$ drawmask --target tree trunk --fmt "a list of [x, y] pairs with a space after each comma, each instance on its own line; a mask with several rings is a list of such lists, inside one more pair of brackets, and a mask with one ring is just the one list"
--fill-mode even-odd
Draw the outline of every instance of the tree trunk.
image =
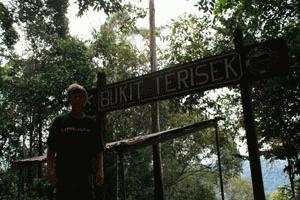
[[[154, 172], [155, 196], [155, 200], [163, 200], [164, 198], [163, 184], [162, 177], [161, 153], [161, 149], [160, 144], [155, 144], [157, 145], [153, 145], [153, 154]], [[151, 72], [155, 72], [157, 69], [156, 49], [155, 26], [155, 15], [154, 0], [149, 0], [149, 11], [150, 33], [150, 58]], [[159, 115], [159, 102], [156, 102], [152, 104], [152, 132], [159, 132], [160, 130]]]

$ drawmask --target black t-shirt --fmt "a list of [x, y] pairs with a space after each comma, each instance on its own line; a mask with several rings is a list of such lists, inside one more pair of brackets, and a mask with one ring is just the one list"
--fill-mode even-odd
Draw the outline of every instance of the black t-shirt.
[[93, 170], [93, 166], [95, 159], [96, 154], [102, 150], [101, 140], [100, 133], [97, 133], [96, 124], [95, 120], [89, 117], [85, 116], [79, 119], [73, 117], [69, 114], [59, 116], [54, 120], [50, 130], [49, 136], [47, 141], [48, 147], [56, 153], [56, 172], [58, 177], [80, 176], [90, 172]]

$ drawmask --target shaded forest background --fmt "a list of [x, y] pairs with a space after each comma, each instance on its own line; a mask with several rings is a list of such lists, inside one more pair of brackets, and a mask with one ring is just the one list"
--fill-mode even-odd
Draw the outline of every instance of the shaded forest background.
[[[96, 87], [96, 76], [98, 72], [105, 72], [110, 83], [149, 73], [149, 30], [137, 27], [136, 23], [137, 19], [146, 17], [147, 9], [140, 8], [137, 2], [117, 0], [78, 0], [79, 15], [84, 15], [87, 10], [92, 9], [107, 14], [106, 20], [99, 30], [95, 30], [91, 41], [83, 41], [69, 34], [68, 21], [66, 14], [70, 2], [66, 0], [8, 0], [0, 3], [0, 158], [0, 199], [17, 199], [18, 182], [19, 178], [16, 169], [10, 164], [15, 160], [44, 154], [46, 149], [45, 143], [51, 121], [55, 116], [68, 110], [65, 89], [71, 83], [76, 82], [90, 89]], [[199, 0], [197, 6], [202, 17], [187, 14], [175, 19], [167, 27], [158, 27], [156, 35], [167, 45], [163, 48], [158, 47], [158, 68], [162, 68], [216, 54], [234, 48], [232, 33], [235, 28], [241, 28], [244, 34], [246, 45], [282, 36], [286, 37], [289, 50], [289, 75], [251, 83], [253, 105], [261, 155], [270, 161], [279, 160], [287, 160], [284, 172], [289, 175], [290, 184], [280, 187], [266, 198], [271, 199], [288, 199], [300, 192], [298, 175], [300, 171], [299, 153], [300, 147], [300, 71], [299, 67], [300, 49], [300, 2], [296, 0], [283, 1], [279, 0], [262, 1]], [[226, 198], [232, 200], [239, 199], [253, 199], [252, 194], [251, 181], [241, 177], [242, 161], [248, 157], [240, 154], [236, 141], [244, 141], [240, 94], [238, 85], [227, 88], [200, 93], [160, 102], [160, 120], [161, 130], [177, 127], [223, 115], [226, 119], [219, 123], [221, 148], [222, 169], [224, 177]], [[205, 199], [209, 200], [220, 199], [214, 130], [209, 129], [162, 144], [162, 154], [166, 199], [178, 200], [187, 199]], [[128, 152], [125, 157], [125, 168], [127, 199], [153, 199], [152, 153], [150, 148]], [[151, 132], [150, 105], [141, 106], [113, 112], [108, 115], [110, 131], [105, 137], [105, 141], [113, 141]], [[25, 186], [24, 199], [46, 199], [47, 183], [42, 171], [34, 168], [27, 171], [24, 176]], [[105, 162], [108, 192], [107, 199], [114, 199], [109, 190], [115, 191], [115, 165], [116, 155], [110, 154], [105, 156]], [[25, 39], [21, 55], [17, 53], [16, 45], [22, 35]], [[137, 47], [135, 38], [139, 38], [139, 46], [145, 46], [141, 49]], [[163, 34], [164, 30], [169, 30], [167, 34]]]

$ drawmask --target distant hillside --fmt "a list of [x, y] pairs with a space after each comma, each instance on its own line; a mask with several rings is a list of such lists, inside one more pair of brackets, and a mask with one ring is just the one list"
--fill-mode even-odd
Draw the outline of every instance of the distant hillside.
[[[264, 185], [265, 192], [268, 193], [272, 192], [278, 188], [278, 187], [289, 183], [288, 175], [287, 174], [283, 172], [284, 166], [286, 165], [286, 161], [282, 161], [280, 160], [270, 163], [263, 157], [261, 157], [261, 162], [262, 170]], [[243, 164], [243, 172], [242, 176], [249, 178], [251, 178], [250, 170], [249, 161], [245, 161]]]

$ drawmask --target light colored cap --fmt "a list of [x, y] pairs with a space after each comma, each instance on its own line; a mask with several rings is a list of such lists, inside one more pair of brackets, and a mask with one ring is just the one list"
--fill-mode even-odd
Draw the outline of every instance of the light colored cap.
[[86, 89], [82, 86], [76, 83], [72, 83], [74, 84], [69, 85], [67, 89], [67, 95], [69, 99], [71, 95], [76, 93], [80, 93], [84, 95], [87, 99], [88, 95]]

